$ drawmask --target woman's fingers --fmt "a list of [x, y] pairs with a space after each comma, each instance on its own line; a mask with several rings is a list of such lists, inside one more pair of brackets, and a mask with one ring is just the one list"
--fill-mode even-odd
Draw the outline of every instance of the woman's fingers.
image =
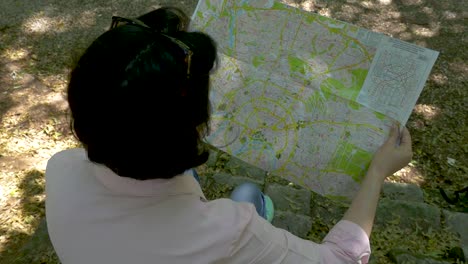
[[412, 148], [412, 143], [411, 136], [409, 131], [405, 126], [404, 128], [401, 135], [401, 146], [407, 148], [410, 152]]
[[395, 123], [394, 123], [390, 131], [389, 137], [387, 141], [388, 142], [391, 144], [395, 144], [397, 142], [399, 135], [399, 126]]

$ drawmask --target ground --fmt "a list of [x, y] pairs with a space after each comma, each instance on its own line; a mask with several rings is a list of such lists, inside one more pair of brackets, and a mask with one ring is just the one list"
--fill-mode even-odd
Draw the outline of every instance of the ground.
[[[29, 241], [44, 216], [44, 171], [47, 159], [54, 153], [77, 145], [69, 131], [67, 105], [65, 99], [65, 90], [70, 69], [80, 54], [96, 37], [108, 28], [111, 15], [135, 16], [159, 6], [174, 2], [188, 13], [193, 13], [197, 0], [180, 1], [142, 0], [135, 1], [121, 0], [68, 1], [52, 0], [33, 1], [1, 0], [0, 5], [0, 218], [0, 262], [10, 259]], [[468, 49], [467, 28], [468, 6], [457, 0], [378, 0], [368, 1], [346, 0], [284, 0], [288, 4], [327, 16], [348, 22], [439, 51], [440, 55], [409, 121], [408, 126], [413, 136], [415, 154], [412, 163], [387, 181], [415, 184], [423, 190], [423, 204], [429, 206], [428, 212], [435, 208], [464, 213], [468, 213], [468, 203], [466, 199], [454, 204], [447, 203], [440, 194], [439, 188], [443, 188], [451, 198], [455, 191], [467, 186], [468, 172], [468, 130], [467, 119], [468, 99]], [[399, 221], [393, 219], [390, 225], [374, 230], [373, 251], [383, 262], [391, 260], [392, 241], [406, 237], [406, 245], [410, 252], [446, 256], [447, 249], [458, 243], [452, 233], [443, 231], [421, 231], [417, 229], [404, 229]], [[304, 204], [297, 204], [284, 209], [283, 219], [288, 219], [288, 214], [294, 214], [296, 221], [305, 221], [310, 224], [310, 230], [305, 234], [300, 230], [294, 231], [313, 239], [319, 239], [334, 220], [321, 213], [319, 218], [310, 204], [303, 214], [299, 212]], [[230, 157], [223, 156], [214, 164], [200, 168], [206, 177], [204, 188], [212, 198], [224, 196], [230, 189], [229, 184], [219, 184], [226, 180], [220, 174]], [[281, 186], [291, 186], [279, 178], [269, 176], [262, 180], [265, 191], [283, 190]], [[30, 263], [55, 263], [55, 256], [51, 253], [43, 253]], [[434, 223], [446, 228], [449, 220], [441, 212], [442, 223]], [[381, 208], [396, 206], [391, 202], [382, 201]], [[330, 206], [330, 210], [337, 214], [341, 212], [340, 206]], [[429, 241], [424, 245], [411, 245], [419, 239]], [[311, 199], [321, 199], [312, 194]], [[309, 222], [312, 215], [315, 222]]]

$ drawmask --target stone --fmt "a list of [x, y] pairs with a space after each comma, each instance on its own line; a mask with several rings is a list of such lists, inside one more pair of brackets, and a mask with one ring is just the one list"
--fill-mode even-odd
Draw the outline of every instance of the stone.
[[225, 169], [232, 174], [238, 176], [251, 178], [257, 181], [264, 182], [265, 180], [266, 175], [266, 171], [263, 170], [250, 164], [243, 161], [235, 157], [231, 156], [229, 160], [230, 161], [227, 161], [225, 165]]
[[311, 216], [315, 219], [320, 219], [324, 223], [335, 223], [339, 221], [343, 216], [348, 207], [348, 206], [342, 204], [320, 195], [316, 193], [312, 192], [311, 205]]
[[468, 246], [466, 243], [461, 245], [463, 246], [461, 247], [463, 251], [465, 259], [466, 262], [468, 259]]
[[394, 262], [398, 264], [404, 264], [408, 263], [415, 264], [449, 264], [452, 262], [441, 261], [443, 260], [438, 260], [428, 257], [422, 255], [418, 255], [410, 253], [409, 252], [396, 249], [390, 251], [388, 254], [388, 257]]
[[445, 218], [445, 222], [448, 227], [459, 234], [461, 239], [462, 243], [467, 244], [468, 244], [468, 214], [466, 213], [451, 212], [443, 209], [443, 213]]
[[399, 183], [394, 183], [386, 182], [383, 186], [383, 196], [393, 200], [397, 200], [417, 202], [424, 202], [423, 192], [418, 186], [413, 184]]
[[234, 188], [238, 186], [243, 183], [250, 182], [256, 184], [257, 184], [260, 189], [263, 189], [263, 182], [258, 181], [251, 178], [236, 176], [234, 176], [230, 174], [222, 172], [213, 175], [212, 178], [217, 184], [221, 184], [230, 186], [230, 187]]
[[217, 183], [212, 179], [214, 178], [208, 178], [205, 185], [202, 185], [202, 190], [207, 200], [210, 200], [208, 201], [224, 198], [230, 198], [230, 196], [234, 188], [233, 186], [219, 183]]
[[265, 190], [265, 194], [269, 196], [272, 200], [276, 209], [283, 211], [290, 211], [294, 213], [298, 213], [304, 215], [310, 215], [310, 210], [311, 192], [304, 189], [297, 189], [290, 186], [284, 186], [276, 184], [269, 184]]
[[375, 223], [377, 225], [385, 226], [390, 223], [399, 225], [400, 227], [412, 229], [418, 226], [423, 230], [426, 231], [430, 228], [435, 229], [441, 229], [440, 220], [440, 210], [436, 207], [428, 204], [396, 200], [392, 200], [385, 198], [380, 201], [377, 209]]
[[452, 212], [445, 210], [443, 210], [443, 214], [445, 219], [445, 223], [447, 227], [449, 227], [452, 231], [456, 232], [460, 235], [462, 248], [464, 252], [465, 258], [467, 261], [468, 259], [468, 214], [466, 213]]
[[419, 25], [428, 25], [432, 22], [431, 21], [432, 18], [423, 12], [418, 11], [416, 12], [403, 12], [401, 15], [401, 20], [405, 23]]
[[285, 185], [289, 185], [291, 182], [288, 180], [280, 176], [274, 174], [268, 173], [265, 179], [265, 184], [274, 184]]
[[200, 180], [200, 185], [203, 187], [207, 186], [209, 182], [212, 178], [212, 174], [210, 173], [202, 173], [204, 174], [199, 174]]
[[209, 151], [209, 157], [206, 163], [205, 162], [206, 166], [211, 167], [216, 167], [216, 165], [218, 160], [219, 152], [215, 150], [210, 148]]
[[282, 211], [276, 210], [274, 218], [272, 224], [277, 227], [287, 230], [298, 237], [305, 238], [311, 229], [312, 222], [310, 217], [305, 215], [297, 214], [287, 211]]

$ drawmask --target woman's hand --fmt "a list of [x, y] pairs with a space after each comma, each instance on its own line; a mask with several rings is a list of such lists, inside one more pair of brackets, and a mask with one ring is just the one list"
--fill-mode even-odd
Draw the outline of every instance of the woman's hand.
[[386, 177], [391, 175], [408, 164], [411, 160], [412, 156], [411, 138], [409, 132], [405, 127], [400, 135], [399, 131], [399, 126], [393, 125], [389, 138], [380, 148], [375, 155], [372, 161], [366, 176], [362, 182], [361, 187], [343, 218], [343, 220], [347, 220], [357, 224], [370, 236], [372, 229], [379, 197], [383, 182]]
[[411, 138], [410, 134], [407, 128], [405, 126], [400, 134], [398, 125], [394, 124], [392, 127], [389, 137], [386, 142], [382, 145], [376, 153], [369, 167], [369, 172], [374, 175], [378, 175], [382, 177], [382, 180], [396, 172], [407, 165], [411, 161], [413, 153], [412, 154]]

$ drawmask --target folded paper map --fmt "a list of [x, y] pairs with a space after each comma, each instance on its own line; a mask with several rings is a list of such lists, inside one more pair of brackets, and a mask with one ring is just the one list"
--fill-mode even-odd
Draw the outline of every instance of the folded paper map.
[[217, 41], [219, 52], [219, 68], [213, 76], [210, 97], [212, 108], [211, 133], [206, 140], [213, 145], [245, 161], [321, 194], [333, 197], [349, 197], [354, 194], [376, 150], [385, 141], [392, 123], [396, 120], [402, 124], [406, 123], [438, 56], [437, 52], [352, 25], [298, 9], [270, 0], [201, 0], [193, 16], [192, 29], [208, 33]]

